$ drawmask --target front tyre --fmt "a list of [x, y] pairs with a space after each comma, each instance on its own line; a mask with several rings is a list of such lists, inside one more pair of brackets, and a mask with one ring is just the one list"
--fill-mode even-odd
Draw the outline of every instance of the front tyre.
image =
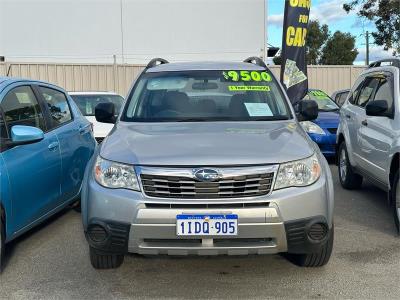
[[120, 267], [124, 260], [124, 255], [119, 254], [115, 254], [105, 253], [99, 251], [92, 247], [89, 247], [90, 260], [92, 265], [95, 269], [111, 269]]
[[334, 237], [334, 228], [333, 225], [329, 234], [330, 234], [329, 238], [325, 244], [325, 245], [321, 247], [320, 251], [316, 253], [302, 254], [289, 254], [289, 258], [292, 262], [301, 267], [320, 267], [325, 265], [329, 262], [331, 255], [333, 247]]
[[397, 171], [394, 177], [392, 191], [391, 200], [392, 198], [392, 206], [395, 224], [398, 233], [400, 233], [400, 184], [399, 171]]
[[80, 213], [81, 213], [81, 200], [79, 200], [75, 202], [71, 205], [71, 207], [75, 212]]
[[345, 141], [342, 141], [339, 147], [338, 158], [338, 169], [340, 182], [343, 188], [348, 189], [357, 189], [361, 187], [363, 179], [360, 175], [355, 173], [349, 161], [347, 149]]

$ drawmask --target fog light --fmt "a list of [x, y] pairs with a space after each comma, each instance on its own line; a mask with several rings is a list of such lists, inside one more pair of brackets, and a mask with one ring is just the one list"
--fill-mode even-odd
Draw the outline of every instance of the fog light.
[[310, 238], [311, 239], [315, 241], [319, 241], [324, 239], [327, 235], [328, 233], [328, 229], [326, 225], [322, 223], [315, 223], [311, 225], [309, 229], [308, 234]]
[[105, 228], [100, 225], [96, 224], [92, 225], [90, 225], [88, 229], [88, 235], [91, 240], [96, 243], [100, 243], [105, 241], [107, 239], [108, 235], [107, 230], [106, 232]]

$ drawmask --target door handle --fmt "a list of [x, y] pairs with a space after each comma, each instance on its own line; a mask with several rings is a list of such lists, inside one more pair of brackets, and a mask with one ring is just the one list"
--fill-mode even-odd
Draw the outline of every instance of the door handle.
[[80, 134], [84, 134], [91, 125], [92, 124], [87, 124], [89, 125], [81, 126], [79, 128], [79, 132]]
[[351, 119], [351, 115], [347, 114], [345, 115], [347, 119]]
[[368, 126], [368, 124], [367, 120], [364, 120], [360, 123], [363, 124], [361, 125]]
[[48, 149], [51, 151], [53, 151], [57, 149], [59, 145], [59, 143], [57, 142], [53, 142], [49, 144]]

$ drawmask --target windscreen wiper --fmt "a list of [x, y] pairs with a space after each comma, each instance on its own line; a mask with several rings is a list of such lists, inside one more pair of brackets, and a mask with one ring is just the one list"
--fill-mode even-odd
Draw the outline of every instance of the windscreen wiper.
[[208, 120], [204, 118], [182, 118], [184, 119], [172, 120], [170, 121], [181, 122], [200, 122], [211, 121], [213, 120]]
[[285, 120], [289, 120], [289, 117], [285, 116], [277, 116], [275, 117], [258, 117], [249, 119], [248, 121], [276, 121]]

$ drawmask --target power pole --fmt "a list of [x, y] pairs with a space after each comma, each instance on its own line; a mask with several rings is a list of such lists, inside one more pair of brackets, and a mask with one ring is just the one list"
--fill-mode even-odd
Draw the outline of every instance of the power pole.
[[268, 55], [268, 14], [268, 1], [266, 0], [264, 0], [263, 5], [264, 17], [264, 21], [263, 28], [264, 26], [263, 37], [263, 46], [262, 53], [264, 62], [267, 63]]
[[369, 63], [369, 33], [367, 30], [365, 35], [366, 41], [366, 64], [368, 67]]
[[123, 0], [120, 0], [120, 23], [121, 41], [121, 59], [123, 65], [124, 63], [124, 39], [123, 22]]

